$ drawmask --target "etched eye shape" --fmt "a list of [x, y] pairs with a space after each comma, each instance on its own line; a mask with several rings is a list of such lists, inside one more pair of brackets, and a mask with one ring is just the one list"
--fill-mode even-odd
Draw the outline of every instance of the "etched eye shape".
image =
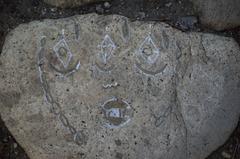
[[145, 75], [150, 76], [154, 76], [163, 72], [167, 66], [164, 62], [159, 60], [160, 52], [155, 43], [151, 35], [148, 35], [140, 45], [140, 46], [136, 53], [137, 57], [136, 61], [135, 62], [135, 66], [137, 69], [139, 71]]
[[132, 108], [127, 102], [120, 99], [114, 98], [111, 99], [106, 101], [102, 106], [105, 123], [105, 125], [109, 128], [116, 128], [121, 127], [128, 123], [131, 119], [133, 115], [133, 111]]
[[95, 61], [95, 67], [97, 70], [98, 71], [106, 73], [110, 73], [113, 69], [114, 67], [113, 60], [110, 60], [113, 55], [113, 53], [116, 48], [116, 46], [112, 39], [111, 39], [109, 35], [105, 35], [104, 39], [98, 47], [100, 47], [100, 50], [97, 55], [97, 59]]
[[63, 39], [61, 39], [53, 48], [54, 51], [58, 59], [62, 64], [65, 67], [63, 68], [67, 68], [69, 64], [69, 63], [71, 60], [73, 55], [72, 54], [65, 40]]
[[73, 59], [73, 55], [69, 48], [69, 47], [65, 39], [64, 33], [64, 29], [63, 28], [60, 40], [55, 44], [53, 48], [55, 55], [56, 56], [53, 56], [50, 62], [50, 65], [52, 69], [61, 75], [61, 76], [66, 77], [72, 74], [78, 70], [79, 70], [80, 66], [81, 66], [80, 61], [80, 60]]
[[101, 48], [101, 52], [100, 50], [99, 56], [100, 60], [105, 64], [108, 62], [106, 61], [110, 59], [112, 55], [114, 50], [115, 50], [116, 46], [112, 40], [109, 35], [105, 35], [105, 36], [100, 46]]
[[151, 36], [149, 35], [148, 35], [141, 44], [140, 47], [138, 51], [138, 55], [144, 59], [144, 61], [150, 64], [152, 64], [156, 62], [157, 58], [158, 58], [160, 53], [158, 48], [156, 46]]

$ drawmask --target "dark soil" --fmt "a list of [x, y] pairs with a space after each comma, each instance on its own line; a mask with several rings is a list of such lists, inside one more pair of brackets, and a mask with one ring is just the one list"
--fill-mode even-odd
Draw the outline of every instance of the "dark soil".
[[[35, 20], [39, 20], [47, 18], [58, 18], [71, 16], [77, 14], [83, 14], [95, 12], [99, 14], [118, 14], [126, 16], [133, 20], [140, 20], [147, 21], [145, 20], [163, 21], [175, 27], [184, 31], [196, 31], [207, 32], [233, 37], [240, 45], [240, 27], [235, 29], [218, 32], [202, 26], [198, 23], [198, 19], [189, 0], [112, 0], [109, 5], [104, 2], [86, 5], [73, 9], [61, 9], [50, 6], [43, 3], [42, 0], [0, 0], [0, 49], [1, 51], [6, 34], [12, 29], [22, 23], [26, 23]], [[28, 158], [23, 149], [20, 147], [6, 127], [0, 117], [0, 159], [28, 159]], [[238, 126], [226, 143], [210, 155], [207, 159], [240, 159], [240, 121]]]

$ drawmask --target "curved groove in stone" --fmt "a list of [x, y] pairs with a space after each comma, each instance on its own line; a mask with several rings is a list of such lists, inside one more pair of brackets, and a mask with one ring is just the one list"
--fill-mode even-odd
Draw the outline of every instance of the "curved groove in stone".
[[144, 73], [148, 75], [152, 75], [153, 76], [159, 74], [163, 72], [167, 66], [167, 65], [166, 63], [163, 67], [156, 71], [151, 71], [144, 69], [141, 65], [141, 63], [140, 65], [137, 61], [135, 64], [137, 68], [143, 72]]

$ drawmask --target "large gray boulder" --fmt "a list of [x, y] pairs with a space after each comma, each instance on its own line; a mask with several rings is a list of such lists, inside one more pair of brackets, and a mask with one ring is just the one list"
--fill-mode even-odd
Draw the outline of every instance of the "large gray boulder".
[[[62, 8], [77, 7], [85, 4], [97, 2], [101, 1], [105, 1], [103, 0], [44, 0], [44, 2], [53, 6]], [[107, 0], [109, 1], [111, 0]]]
[[163, 23], [147, 22], [129, 22], [127, 18], [115, 15], [101, 16], [94, 14], [90, 14], [55, 20], [34, 21], [28, 24], [22, 24], [7, 35], [0, 59], [0, 113], [10, 131], [32, 159], [41, 159], [100, 158], [109, 159], [113, 158], [150, 159], [203, 159], [225, 142], [237, 124], [240, 111], [240, 50], [238, 45], [232, 38], [200, 33], [184, 33]]
[[230, 29], [236, 27], [240, 26], [240, 1], [238, 0], [191, 0], [199, 13], [200, 20], [202, 24], [211, 28], [218, 30]]

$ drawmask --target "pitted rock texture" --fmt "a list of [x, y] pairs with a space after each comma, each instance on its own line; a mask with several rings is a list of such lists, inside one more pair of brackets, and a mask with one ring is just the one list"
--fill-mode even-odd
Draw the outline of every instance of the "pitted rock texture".
[[45, 3], [58, 7], [62, 8], [77, 7], [85, 4], [97, 2], [102, 1], [104, 0], [44, 0]]
[[[90, 14], [55, 20], [34, 21], [28, 24], [22, 24], [8, 34], [0, 58], [1, 62], [0, 69], [1, 78], [0, 89], [0, 113], [10, 131], [32, 159], [99, 158], [122, 158], [141, 159], [145, 158], [178, 159], [203, 159], [218, 147], [224, 143], [236, 126], [240, 112], [240, 52], [238, 44], [231, 38], [201, 33], [185, 33], [175, 29], [164, 23], [148, 22], [130, 22], [127, 18], [115, 15], [101, 16], [94, 14]], [[82, 132], [76, 137], [77, 131]]]

